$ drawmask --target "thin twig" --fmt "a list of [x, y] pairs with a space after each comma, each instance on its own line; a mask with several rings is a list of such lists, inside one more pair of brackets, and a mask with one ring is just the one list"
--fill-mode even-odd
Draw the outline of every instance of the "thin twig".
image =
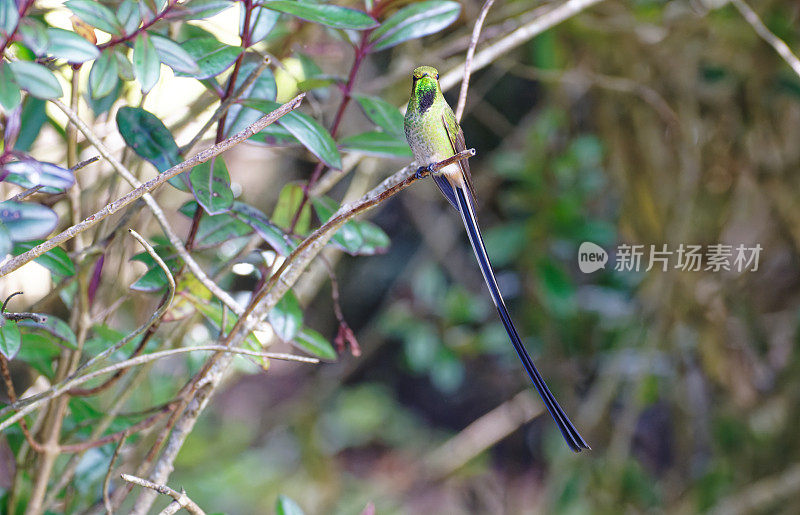
[[[521, 45], [535, 36], [572, 17], [584, 10], [604, 0], [568, 0], [529, 22], [499, 40], [489, 45], [481, 51], [476, 53], [473, 60], [472, 71], [479, 70], [492, 63], [499, 56]], [[464, 73], [460, 66], [449, 71], [440, 78], [440, 86], [443, 91], [447, 90], [456, 85]]]
[[103, 493], [103, 501], [107, 515], [113, 515], [113, 508], [109, 494], [110, 480], [114, 467], [115, 463], [128, 436], [127, 429], [123, 434], [118, 443], [113, 454], [106, 474], [104, 478], [102, 491]]
[[85, 374], [64, 382], [40, 394], [21, 399], [16, 403], [0, 410], [0, 416], [14, 409], [21, 408], [18, 412], [0, 423], [0, 431], [5, 429], [38, 407], [45, 401], [61, 396], [71, 388], [87, 382], [104, 375], [122, 369], [141, 365], [153, 361], [175, 355], [198, 351], [213, 351], [282, 360], [316, 364], [319, 360], [314, 358], [284, 353], [261, 352], [244, 349], [232, 348], [221, 345], [205, 345], [164, 350], [136, 357], [113, 364], [93, 372]]
[[[21, 192], [10, 198], [11, 201], [21, 201], [28, 197], [32, 195], [45, 186], [42, 185], [36, 185]], [[100, 156], [95, 156], [91, 158], [81, 162], [70, 168], [69, 171], [74, 173], [76, 171], [98, 160]]]
[[[4, 276], [59, 245], [69, 240], [78, 234], [92, 227], [109, 216], [119, 211], [141, 197], [145, 196], [172, 178], [226, 151], [244, 141], [281, 117], [299, 106], [306, 94], [302, 93], [293, 99], [236, 134], [218, 144], [208, 148], [188, 159], [174, 166], [152, 179], [137, 187], [129, 193], [110, 203], [78, 224], [72, 226], [30, 250], [11, 259], [0, 267], [0, 277]], [[192, 261], [186, 264], [192, 268], [192, 262], [196, 266], [196, 262]], [[192, 272], [203, 271], [198, 268]]]
[[205, 512], [182, 491], [180, 493], [164, 485], [160, 485], [139, 477], [127, 474], [120, 474], [121, 478], [126, 481], [140, 486], [154, 490], [158, 493], [172, 497], [181, 507], [186, 509], [190, 513], [194, 515], [205, 515]]
[[161, 257], [156, 253], [154, 249], [139, 233], [132, 229], [129, 229], [130, 234], [143, 246], [145, 250], [153, 259], [166, 276], [167, 280], [168, 291], [163, 301], [147, 322], [126, 336], [118, 342], [92, 358], [82, 365], [76, 370], [75, 375], [88, 368], [97, 362], [109, 356], [149, 329], [154, 324], [161, 319], [168, 309], [174, 297], [176, 284], [172, 275], [168, 267]]
[[759, 36], [774, 48], [774, 49], [780, 56], [792, 69], [800, 77], [800, 59], [794, 54], [786, 43], [769, 30], [754, 10], [743, 0], [731, 0], [731, 2]]
[[486, 0], [476, 21], [474, 26], [466, 56], [464, 68], [464, 74], [461, 87], [455, 116], [457, 121], [460, 122], [464, 111], [471, 73], [474, 54], [479, 40], [483, 24], [487, 15], [495, 0]]
[[257, 79], [269, 65], [270, 61], [270, 57], [265, 57], [258, 67], [252, 71], [245, 81], [233, 94], [222, 101], [211, 117], [197, 133], [189, 143], [180, 148], [180, 152], [184, 155], [190, 151], [198, 143], [213, 124], [217, 122]]

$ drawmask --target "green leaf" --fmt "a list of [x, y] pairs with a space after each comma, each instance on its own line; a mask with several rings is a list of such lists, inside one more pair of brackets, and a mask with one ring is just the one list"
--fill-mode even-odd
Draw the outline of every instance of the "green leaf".
[[[385, 252], [390, 244], [390, 240], [384, 231], [374, 224], [368, 221], [350, 220], [341, 227], [331, 239], [333, 244], [351, 255], [372, 255]], [[323, 223], [328, 221], [338, 208], [337, 203], [328, 197], [318, 197], [311, 200], [318, 217]]]
[[31, 159], [25, 159], [25, 160], [8, 163], [1, 168], [8, 174], [4, 180], [21, 186], [25, 188], [30, 188], [36, 186], [42, 186], [56, 189], [48, 192], [51, 193], [71, 187], [74, 183], [74, 175], [70, 171], [52, 163], [42, 162]]
[[298, 140], [287, 130], [278, 123], [275, 123], [268, 126], [252, 138], [261, 137], [266, 145], [276, 147], [286, 147], [300, 144]]
[[106, 50], [93, 64], [89, 76], [89, 80], [91, 91], [91, 97], [94, 99], [105, 97], [113, 91], [117, 86], [119, 80], [118, 75], [118, 64], [116, 59], [112, 50]]
[[17, 326], [17, 322], [3, 319], [4, 320], [0, 320], [0, 353], [8, 360], [12, 360], [17, 354], [20, 348], [22, 339], [20, 332]]
[[32, 95], [38, 98], [45, 99], [59, 98], [63, 94], [62, 89], [58, 81], [52, 72], [44, 66], [33, 62], [25, 61], [16, 61], [9, 63], [17, 84]]
[[354, 97], [357, 101], [367, 117], [374, 123], [388, 133], [403, 138], [405, 137], [403, 116], [398, 108], [382, 99], [377, 97], [359, 94], [355, 94]]
[[334, 349], [328, 340], [321, 335], [320, 333], [309, 328], [303, 328], [292, 343], [299, 348], [315, 356], [325, 360], [335, 361], [338, 357]]
[[58, 222], [58, 217], [52, 209], [38, 204], [9, 201], [0, 202], [0, 220], [5, 226], [14, 241], [27, 241], [46, 237], [54, 229]]
[[190, 39], [182, 43], [181, 46], [191, 57], [197, 64], [199, 68], [199, 72], [189, 73], [185, 73], [176, 71], [176, 76], [189, 76], [201, 79], [211, 78], [223, 72], [233, 64], [242, 50], [241, 48], [228, 45], [222, 43], [215, 38], [210, 36]]
[[74, 32], [56, 28], [48, 28], [47, 33], [49, 41], [47, 48], [47, 54], [64, 59], [72, 63], [82, 63], [89, 60], [99, 58], [100, 52], [96, 46]]
[[340, 148], [343, 150], [372, 156], [407, 159], [413, 156], [410, 147], [404, 138], [383, 132], [367, 132], [365, 133], [349, 136], [340, 140]]
[[[40, 264], [55, 274], [62, 276], [73, 276], [75, 273], [74, 265], [66, 252], [61, 247], [56, 247], [51, 250], [34, 259], [34, 261]], [[26, 242], [19, 242], [14, 245], [13, 251], [13, 255], [17, 256], [27, 251], [44, 242], [44, 240], [34, 240]]]
[[17, 361], [25, 362], [38, 372], [51, 380], [54, 374], [52, 363], [54, 358], [58, 356], [62, 351], [61, 347], [55, 344], [52, 337], [35, 334], [27, 334], [21, 330], [22, 336], [22, 344], [19, 352], [16, 357]]
[[[234, 104], [229, 108], [225, 133], [231, 135], [242, 130], [263, 116], [260, 111], [244, 107], [238, 104]], [[243, 92], [241, 98], [247, 98], [275, 100], [277, 92], [277, 88], [274, 76], [271, 70], [267, 68], [258, 76], [252, 85]], [[247, 79], [260, 64], [261, 59], [256, 56], [246, 56], [242, 64], [233, 89], [238, 90]]]
[[0, 259], [11, 253], [13, 248], [13, 242], [10, 233], [4, 224], [0, 221]]
[[160, 75], [160, 61], [159, 56], [154, 46], [146, 32], [142, 32], [136, 39], [134, 44], [133, 63], [135, 76], [141, 85], [142, 93], [148, 93], [157, 83]]
[[[153, 164], [159, 172], [163, 172], [181, 161], [179, 150], [170, 132], [156, 116], [142, 108], [125, 106], [119, 109], [116, 116], [118, 128], [127, 145], [131, 147], [138, 155]], [[188, 183], [187, 174], [184, 173], [169, 180], [170, 184], [183, 191], [188, 191]]]
[[0, 104], [6, 112], [9, 112], [18, 106], [21, 100], [20, 89], [17, 85], [14, 79], [13, 73], [7, 63], [3, 62], [0, 62]]
[[267, 318], [274, 330], [277, 336], [283, 341], [290, 341], [295, 338], [300, 330], [302, 323], [303, 314], [297, 299], [290, 289], [268, 313]]
[[[223, 316], [222, 313], [222, 304], [217, 301], [208, 302], [199, 299], [192, 295], [187, 295], [186, 299], [193, 304], [202, 315], [218, 330], [221, 328]], [[229, 310], [226, 317], [225, 332], [231, 331], [239, 318]], [[246, 339], [249, 347], [254, 350], [262, 351], [262, 345], [254, 335], [250, 334]]]
[[[155, 292], [163, 290], [167, 288], [168, 283], [166, 275], [159, 265], [155, 261], [147, 252], [142, 252], [133, 256], [130, 260], [141, 262], [147, 266], [147, 271], [136, 281], [130, 287], [132, 290], [145, 292]], [[163, 259], [169, 270], [175, 273], [180, 264], [173, 247], [170, 245], [157, 244], [154, 248], [155, 252]]]
[[[236, 238], [248, 235], [253, 232], [253, 228], [248, 224], [233, 216], [233, 211], [222, 214], [202, 217], [197, 232], [196, 241], [201, 242], [205, 245], [215, 245]], [[190, 201], [180, 207], [179, 212], [192, 219], [198, 204], [194, 201]]]
[[[296, 138], [314, 155], [331, 168], [336, 169], [342, 169], [341, 157], [334, 141], [329, 132], [311, 117], [303, 113], [291, 111], [279, 119], [278, 123]], [[244, 105], [268, 113], [281, 106], [273, 101], [250, 99], [240, 102]]]
[[47, 50], [49, 42], [48, 31], [45, 25], [41, 22], [34, 18], [26, 17], [19, 25], [17, 30], [22, 39], [22, 41], [32, 52], [38, 56], [42, 56]]
[[114, 52], [114, 57], [117, 63], [117, 71], [119, 78], [123, 81], [131, 81], [135, 79], [135, 76], [133, 66], [126, 53], [121, 50], [118, 46]]
[[39, 134], [42, 126], [47, 119], [47, 115], [45, 111], [45, 101], [29, 96], [23, 104], [20, 120], [20, 124], [21, 128], [15, 146], [15, 150], [24, 152], [29, 149]]
[[276, 506], [275, 510], [277, 515], [304, 515], [304, 512], [296, 502], [290, 498], [284, 495], [279, 495], [276, 502]]
[[198, 73], [200, 68], [190, 54], [179, 45], [173, 41], [167, 38], [151, 34], [150, 39], [156, 50], [162, 62], [177, 72], [188, 74]]
[[412, 4], [401, 9], [384, 22], [381, 26], [372, 33], [370, 39], [374, 45], [374, 50], [384, 50], [411, 39], [415, 39], [435, 33], [447, 27], [457, 19], [460, 13], [461, 7], [459, 3], [454, 1], [431, 0]]
[[123, 35], [123, 29], [119, 21], [113, 11], [104, 5], [90, 0], [67, 0], [64, 5], [82, 20], [88, 24], [103, 31], [116, 35]]
[[203, 19], [213, 16], [234, 5], [234, 3], [229, 0], [193, 0], [182, 5], [184, 14], [182, 19], [189, 20]]
[[13, 0], [0, 0], [0, 30], [6, 35], [11, 33], [16, 28], [19, 21], [19, 11], [15, 1]]
[[77, 348], [77, 338], [66, 322], [55, 316], [51, 315], [47, 315], [45, 321], [40, 323], [30, 320], [21, 320], [18, 324], [24, 334], [42, 334], [54, 336], [60, 340], [64, 346], [74, 349]]
[[325, 4], [317, 4], [280, 0], [263, 3], [265, 8], [283, 12], [311, 22], [323, 24], [334, 28], [362, 30], [376, 27], [378, 22], [363, 12], [353, 9]]
[[[266, 38], [276, 24], [279, 17], [280, 13], [268, 9], [263, 7], [256, 6], [251, 9], [250, 20], [250, 45], [257, 43]], [[245, 5], [243, 2], [241, 6], [239, 26], [240, 34], [243, 33], [245, 13]]]
[[189, 174], [189, 181], [193, 192], [196, 199], [209, 215], [214, 215], [226, 212], [230, 209], [233, 203], [233, 193], [230, 187], [230, 177], [226, 166], [222, 158], [218, 156], [206, 162], [194, 167]]
[[119, 4], [117, 11], [117, 17], [124, 30], [124, 34], [133, 34], [138, 28], [142, 20], [142, 16], [137, 2], [130, 0], [125, 0]]
[[[303, 187], [296, 183], [288, 183], [281, 191], [274, 209], [272, 220], [273, 223], [282, 229], [289, 230], [303, 199], [304, 195]], [[298, 218], [293, 231], [298, 234], [305, 234], [310, 229], [310, 209], [307, 202]]]
[[266, 215], [256, 208], [240, 202], [234, 202], [233, 207], [229, 214], [249, 226], [268, 244], [279, 254], [283, 256], [287, 256], [291, 253], [295, 246], [286, 234], [279, 228], [268, 220]]

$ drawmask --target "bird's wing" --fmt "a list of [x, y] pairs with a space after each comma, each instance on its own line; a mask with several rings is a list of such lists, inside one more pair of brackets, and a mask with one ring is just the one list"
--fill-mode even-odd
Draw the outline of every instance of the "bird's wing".
[[[467, 149], [463, 132], [458, 124], [452, 111], [449, 108], [444, 110], [442, 117], [442, 122], [452, 148], [454, 154], [456, 154]], [[469, 165], [467, 159], [458, 161], [465, 184], [466, 183], [474, 202], [476, 198]]]

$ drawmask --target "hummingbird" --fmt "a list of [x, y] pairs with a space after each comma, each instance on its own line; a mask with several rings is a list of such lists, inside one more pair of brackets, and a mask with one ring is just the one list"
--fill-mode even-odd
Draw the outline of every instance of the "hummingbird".
[[468, 163], [465, 159], [433, 171], [431, 165], [444, 160], [466, 149], [465, 138], [453, 112], [443, 96], [439, 83], [439, 73], [434, 67], [422, 66], [413, 70], [411, 95], [404, 120], [404, 127], [406, 138], [418, 165], [417, 176], [429, 173], [447, 200], [459, 213], [465, 226], [467, 235], [500, 318], [517, 353], [527, 373], [546, 407], [571, 449], [576, 452], [590, 448], [578, 432], [552, 394], [528, 353], [513, 323], [498, 286], [479, 227], [475, 211], [475, 192]]

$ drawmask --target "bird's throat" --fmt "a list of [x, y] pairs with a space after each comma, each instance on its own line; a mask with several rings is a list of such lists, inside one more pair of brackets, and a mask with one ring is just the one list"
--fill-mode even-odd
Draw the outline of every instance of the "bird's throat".
[[436, 93], [435, 87], [420, 91], [419, 100], [418, 110], [420, 115], [424, 114], [432, 105], [435, 99]]

